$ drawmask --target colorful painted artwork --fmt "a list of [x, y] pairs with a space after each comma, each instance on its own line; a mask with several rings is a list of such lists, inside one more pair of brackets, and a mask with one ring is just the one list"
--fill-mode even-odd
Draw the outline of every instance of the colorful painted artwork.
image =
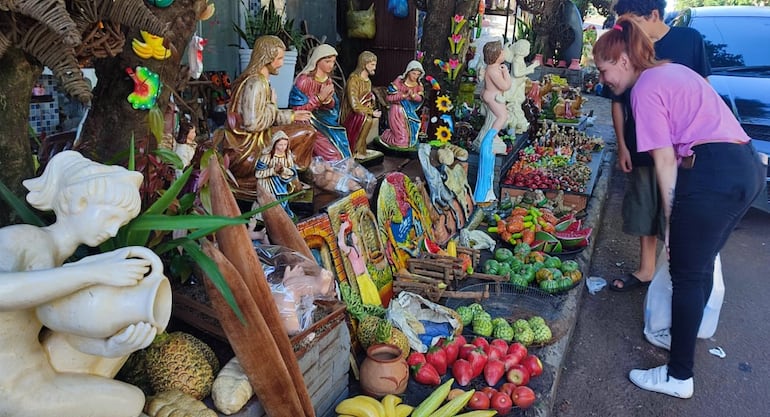
[[[361, 293], [357, 280], [361, 276], [368, 275], [376, 287], [383, 305], [387, 306], [393, 294], [392, 285], [393, 273], [387, 258], [385, 246], [378, 229], [378, 223], [369, 205], [369, 201], [364, 190], [358, 190], [328, 206], [327, 211], [333, 230], [338, 241], [342, 262], [344, 266], [346, 275], [354, 290]], [[340, 243], [340, 239], [344, 244], [344, 249]], [[362, 261], [365, 271], [361, 268]]]
[[393, 267], [394, 271], [406, 271], [408, 258], [418, 257], [425, 246], [433, 243], [432, 225], [430, 215], [424, 199], [418, 188], [407, 176], [399, 172], [394, 172], [386, 175], [380, 187], [377, 203], [377, 215], [380, 231], [386, 244], [386, 256]]
[[308, 245], [317, 263], [322, 267], [334, 273], [338, 282], [342, 282], [347, 280], [347, 276], [340, 251], [337, 244], [336, 235], [332, 227], [329, 217], [326, 213], [322, 213], [304, 220], [296, 225], [298, 230]]

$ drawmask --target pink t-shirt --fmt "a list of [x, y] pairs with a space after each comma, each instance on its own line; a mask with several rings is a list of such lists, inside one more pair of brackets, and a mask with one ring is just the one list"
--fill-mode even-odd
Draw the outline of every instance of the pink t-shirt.
[[637, 146], [639, 152], [673, 146], [678, 159], [692, 155], [692, 145], [703, 142], [746, 142], [750, 140], [729, 108], [708, 82], [697, 73], [682, 65], [670, 63], [645, 70], [640, 75], [631, 92], [631, 103], [636, 122]]

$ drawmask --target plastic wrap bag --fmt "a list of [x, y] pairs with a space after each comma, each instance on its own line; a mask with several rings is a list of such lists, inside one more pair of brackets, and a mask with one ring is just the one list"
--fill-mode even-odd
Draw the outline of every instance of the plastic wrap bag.
[[335, 299], [335, 279], [331, 272], [321, 267], [313, 260], [307, 258], [301, 254], [283, 246], [271, 245], [263, 245], [255, 247], [261, 262], [275, 302], [288, 334], [292, 335], [302, 332], [313, 324], [313, 313], [316, 307], [314, 303], [315, 299]]
[[450, 309], [441, 305], [427, 300], [421, 296], [407, 291], [401, 291], [396, 299], [391, 300], [387, 312], [387, 319], [406, 335], [412, 349], [423, 353], [440, 338], [449, 336], [455, 333], [462, 325]]
[[[644, 319], [645, 323], [644, 332], [649, 335], [671, 328], [671, 308], [672, 286], [668, 259], [665, 249], [658, 258], [656, 271], [650, 284], [645, 299]], [[715, 259], [712, 291], [705, 307], [697, 337], [703, 339], [712, 337], [716, 330], [725, 290], [722, 273], [721, 259], [718, 253]]]
[[326, 191], [331, 191], [336, 192], [342, 195], [346, 195], [359, 189], [364, 189], [370, 199], [376, 186], [376, 177], [370, 172], [352, 158], [347, 158], [337, 161], [327, 161], [320, 157], [314, 157], [310, 165], [310, 170], [313, 175], [313, 181], [316, 186]]
[[388, 9], [395, 17], [400, 18], [406, 18], [409, 13], [409, 9], [407, 0], [388, 0]]

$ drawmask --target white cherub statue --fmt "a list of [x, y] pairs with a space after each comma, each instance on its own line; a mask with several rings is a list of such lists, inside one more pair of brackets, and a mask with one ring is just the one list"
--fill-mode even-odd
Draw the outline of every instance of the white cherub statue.
[[[146, 402], [142, 391], [136, 387], [113, 379], [91, 364], [113, 357], [118, 363], [130, 353], [148, 346], [157, 333], [164, 330], [170, 316], [170, 285], [162, 273], [162, 262], [151, 250], [141, 247], [128, 247], [84, 258], [76, 262], [64, 263], [81, 244], [96, 247], [117, 233], [119, 228], [137, 215], [140, 209], [139, 188], [143, 175], [121, 167], [98, 164], [73, 151], [64, 151], [53, 157], [40, 177], [23, 181], [29, 192], [26, 201], [39, 210], [54, 210], [56, 222], [44, 227], [22, 224], [0, 228], [0, 380], [0, 417], [54, 417], [69, 416], [110, 417], [137, 417]], [[126, 294], [154, 280], [148, 311], [138, 318], [122, 308]]]
[[511, 64], [512, 83], [510, 88], [505, 92], [504, 96], [509, 115], [509, 127], [515, 130], [515, 134], [520, 134], [528, 130], [529, 124], [522, 109], [522, 105], [526, 99], [525, 94], [526, 81], [529, 74], [532, 74], [539, 65], [539, 62], [534, 62], [528, 66], [523, 59], [530, 54], [530, 43], [525, 39], [520, 39], [506, 48], [506, 60], [510, 60]]

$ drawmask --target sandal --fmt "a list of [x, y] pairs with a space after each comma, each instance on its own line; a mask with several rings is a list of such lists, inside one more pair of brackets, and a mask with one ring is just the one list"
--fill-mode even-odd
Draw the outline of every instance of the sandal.
[[[626, 292], [638, 287], [646, 287], [651, 283], [648, 281], [644, 282], [640, 280], [635, 276], [631, 273], [627, 273], [627, 274], [619, 278], [614, 279], [609, 287], [611, 291], [622, 292]], [[622, 282], [622, 288], [615, 283], [619, 281]]]

